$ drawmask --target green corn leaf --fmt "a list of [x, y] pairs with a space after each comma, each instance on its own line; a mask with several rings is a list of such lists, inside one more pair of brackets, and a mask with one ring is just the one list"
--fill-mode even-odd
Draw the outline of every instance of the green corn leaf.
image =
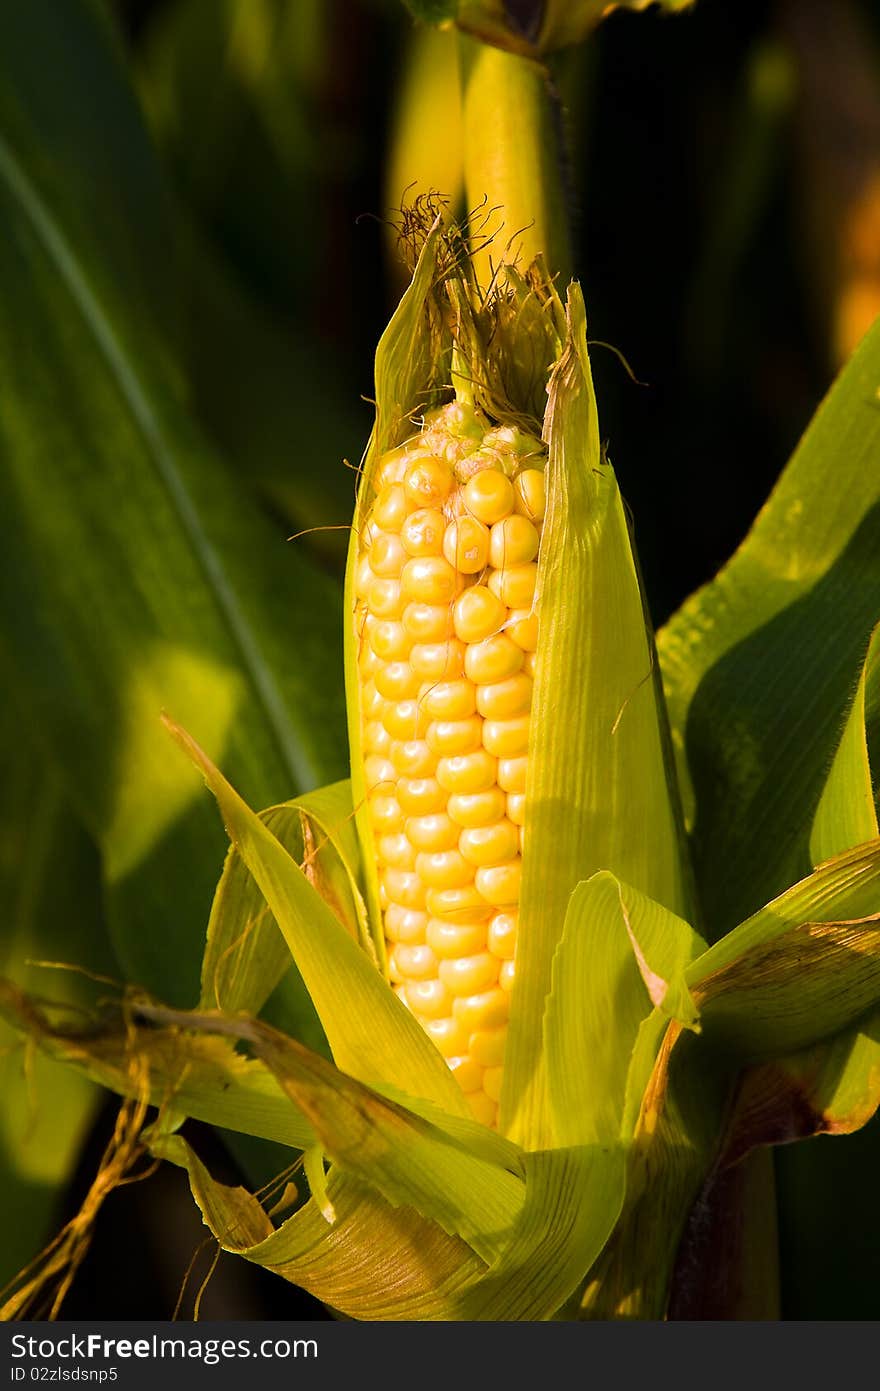
[[166, 296], [153, 287], [174, 261], [158, 215], [163, 203], [155, 169], [117, 60], [90, 7], [36, 0], [31, 5], [4, 7], [0, 20], [0, 210], [6, 233], [0, 249], [0, 276], [6, 307], [0, 330], [5, 405], [0, 432], [0, 532], [5, 560], [0, 581], [3, 644], [17, 691], [63, 781], [67, 797], [101, 851], [110, 928], [125, 972], [168, 998], [190, 1002], [196, 990], [204, 925], [223, 839], [198, 795], [198, 780], [171, 757], [157, 719], [164, 706], [183, 716], [261, 806], [342, 772], [343, 722], [335, 647], [339, 608], [335, 587], [308, 568], [206, 449], [181, 408], [164, 333]]
[[[44, 1001], [30, 999], [10, 982], [0, 979], [0, 1015], [16, 1032], [34, 1045], [63, 1072], [67, 1087], [79, 1075], [124, 1096], [136, 1099], [147, 1093], [150, 1103], [177, 1118], [190, 1117], [224, 1129], [304, 1150], [316, 1143], [315, 1133], [305, 1115], [291, 1101], [265, 1063], [236, 1052], [234, 1031], [227, 1026], [225, 1034], [182, 1032], [176, 1023], [155, 1026], [152, 1014], [148, 1026], [133, 1024], [130, 1012], [108, 1017], [62, 1009], [55, 1003], [47, 1013]], [[212, 1016], [193, 1016], [202, 1027]]]
[[365, 1083], [387, 1082], [414, 1096], [434, 1100], [454, 1114], [469, 1115], [465, 1098], [436, 1048], [390, 988], [366, 953], [351, 937], [299, 867], [255, 813], [250, 810], [194, 741], [178, 727], [166, 721], [172, 734], [200, 770], [218, 802], [231, 839], [260, 888], [283, 933], [320, 1018], [338, 1067]]
[[154, 1146], [155, 1152], [187, 1169], [194, 1196], [207, 1224], [223, 1248], [264, 1267], [303, 1288], [348, 1317], [368, 1320], [449, 1318], [452, 1299], [486, 1267], [461, 1239], [448, 1236], [440, 1227], [410, 1210], [391, 1207], [373, 1190], [335, 1168], [328, 1176], [327, 1194], [337, 1216], [330, 1227], [314, 1202], [309, 1202], [275, 1231], [255, 1197], [217, 1183], [180, 1136], [167, 1136]]
[[[829, 392], [748, 537], [722, 572], [688, 601], [657, 637], [672, 726], [688, 797], [696, 871], [711, 941], [810, 871], [813, 828], [880, 606], [880, 417], [876, 404], [880, 370], [880, 325], [875, 325]], [[824, 824], [838, 799], [830, 791], [821, 817]], [[864, 810], [864, 787], [856, 793]]]
[[[827, 862], [700, 956], [685, 970], [685, 978], [701, 1015], [701, 1034], [684, 1032], [678, 1022], [662, 1023], [656, 1014], [642, 1025], [631, 1064], [628, 1111], [634, 1125], [627, 1180], [627, 1204], [620, 1226], [586, 1288], [584, 1311], [587, 1317], [661, 1317], [665, 1309], [675, 1252], [689, 1211], [716, 1158], [732, 1084], [740, 1070], [838, 1035], [880, 1000], [880, 845], [876, 841]], [[755, 1144], [794, 1138], [787, 1123], [783, 1088], [778, 1085]], [[833, 1094], [834, 1080], [818, 1064], [814, 1053], [812, 1076]], [[862, 1092], [863, 1107], [876, 1099]], [[798, 1108], [802, 1119], [810, 1113], [808, 1105]]]
[[601, 458], [596, 405], [586, 345], [584, 307], [578, 286], [572, 286], [569, 301], [569, 341], [551, 379], [545, 432], [549, 440], [548, 501], [538, 569], [541, 636], [535, 681], [528, 774], [529, 852], [524, 861], [517, 970], [501, 1107], [501, 1128], [530, 1149], [552, 1145], [552, 1121], [548, 1110], [542, 1030], [552, 959], [562, 932], [568, 898], [577, 883], [598, 870], [608, 869], [676, 914], [689, 912], [678, 827], [664, 750], [661, 711], [652, 677], [653, 655], [623, 506], [611, 466]]
[[[0, 901], [4, 906], [0, 951], [0, 973], [38, 994], [57, 993], [76, 1011], [87, 1007], [103, 987], [74, 970], [51, 970], [39, 962], [75, 965], [95, 973], [115, 972], [100, 904], [99, 865], [96, 850], [77, 823], [56, 776], [24, 733], [21, 720], [7, 699], [0, 714], [3, 777], [0, 781]], [[74, 1075], [17, 1034], [7, 1022], [0, 1022], [0, 1228], [4, 1232], [0, 1258], [0, 1288], [34, 1257], [48, 1236], [54, 1213], [100, 1100], [99, 1090], [83, 1076]]]
[[684, 969], [705, 946], [687, 923], [603, 870], [576, 887], [568, 903], [563, 934], [554, 958], [551, 993], [546, 1007], [545, 1034], [549, 1088], [557, 1143], [563, 1146], [614, 1143], [621, 1133], [629, 1059], [640, 1027], [655, 1006], [661, 1014], [692, 1028], [699, 1017], [683, 977]]
[[876, 710], [866, 705], [866, 700], [876, 700], [877, 675], [880, 670], [880, 626], [874, 630], [844, 730], [825, 783], [814, 817], [810, 837], [809, 850], [812, 861], [817, 864], [851, 847], [878, 837], [879, 832], [868, 747], [867, 720]]
[[470, 1319], [531, 1320], [552, 1318], [580, 1285], [609, 1238], [619, 1214], [624, 1194], [625, 1155], [619, 1147], [583, 1147], [526, 1154], [526, 1200], [512, 1241], [497, 1262], [458, 1301], [456, 1317]]
[[[214, 898], [202, 967], [201, 1009], [259, 1014], [272, 992], [279, 991], [273, 1003], [273, 1020], [313, 1047], [324, 1048], [323, 1032], [305, 989], [291, 961], [290, 950], [276, 923], [259, 888], [234, 848], [229, 855]], [[360, 854], [355, 831], [349, 783], [345, 782], [322, 788], [259, 814], [262, 820], [306, 874], [312, 884], [349, 933], [368, 950], [372, 949], [365, 907], [358, 885]]]

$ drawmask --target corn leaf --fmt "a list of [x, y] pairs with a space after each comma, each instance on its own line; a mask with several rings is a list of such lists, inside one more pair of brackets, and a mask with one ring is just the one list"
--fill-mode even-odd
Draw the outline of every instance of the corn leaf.
[[314, 1202], [309, 1202], [275, 1231], [255, 1197], [217, 1183], [181, 1137], [166, 1136], [154, 1147], [157, 1153], [188, 1170], [193, 1193], [208, 1226], [223, 1247], [302, 1287], [348, 1317], [369, 1320], [406, 1319], [442, 1319], [450, 1317], [450, 1301], [462, 1288], [486, 1267], [461, 1239], [449, 1237], [440, 1227], [411, 1210], [391, 1207], [373, 1190], [335, 1168], [328, 1174], [327, 1193], [337, 1217], [330, 1227]]
[[[77, 824], [57, 778], [22, 730], [21, 720], [7, 699], [0, 714], [3, 777], [0, 781], [0, 900], [4, 905], [0, 953], [0, 973], [16, 981], [21, 988], [40, 993], [57, 992], [75, 1009], [86, 1008], [101, 987], [72, 970], [51, 970], [35, 963], [75, 964], [93, 972], [115, 971], [100, 904], [99, 865], [95, 849]], [[0, 1022], [0, 1228], [4, 1234], [0, 1255], [0, 1288], [34, 1257], [48, 1235], [51, 1222], [100, 1100], [99, 1091], [84, 1076], [76, 1076], [25, 1041], [5, 1022]]]
[[551, 985], [551, 962], [562, 932], [569, 895], [578, 883], [598, 870], [608, 869], [673, 912], [687, 914], [688, 905], [674, 800], [670, 792], [662, 731], [663, 717], [652, 678], [653, 655], [623, 506], [611, 466], [601, 458], [596, 405], [586, 345], [584, 308], [579, 289], [573, 285], [569, 300], [569, 339], [550, 383], [545, 432], [549, 442], [548, 503], [539, 561], [537, 594], [542, 634], [535, 680], [528, 775], [529, 847], [524, 860], [518, 962], [501, 1106], [501, 1128], [530, 1149], [553, 1144], [541, 1042], [545, 1001]]
[[163, 194], [122, 70], [91, 6], [38, 1], [1, 9], [0, 22], [0, 212], [6, 232], [0, 248], [0, 277], [6, 306], [0, 330], [5, 405], [0, 430], [0, 616], [12, 679], [76, 813], [101, 850], [109, 924], [125, 973], [171, 999], [190, 1001], [196, 992], [204, 923], [222, 851], [222, 837], [198, 794], [198, 780], [170, 756], [157, 717], [165, 705], [185, 717], [261, 806], [342, 772], [342, 713], [333, 642], [340, 609], [334, 586], [307, 567], [205, 447], [181, 408], [166, 328], [173, 303], [173, 255], [162, 222]]
[[624, 1194], [625, 1157], [619, 1146], [602, 1148], [593, 1146], [526, 1154], [526, 1199], [513, 1240], [496, 1263], [457, 1302], [456, 1318], [502, 1320], [551, 1319], [578, 1287], [606, 1244], [619, 1214]]
[[[626, 1208], [618, 1230], [592, 1275], [584, 1299], [587, 1317], [660, 1317], [666, 1306], [675, 1253], [687, 1215], [713, 1166], [732, 1083], [741, 1069], [838, 1035], [880, 1000], [880, 845], [876, 841], [832, 859], [700, 956], [684, 972], [701, 1017], [702, 1033], [689, 1035], [676, 1021], [666, 1025], [656, 1056], [657, 1014], [643, 1025], [632, 1059], [628, 1101], [640, 1097], [628, 1165]], [[751, 1143], [766, 1144], [793, 1138], [779, 1089]]]
[[[67, 1086], [79, 1075], [123, 1096], [138, 1099], [147, 1093], [150, 1103], [178, 1119], [189, 1117], [228, 1130], [303, 1150], [316, 1143], [315, 1133], [305, 1115], [292, 1102], [265, 1063], [236, 1051], [234, 1031], [213, 1035], [181, 1031], [177, 1024], [133, 1022], [131, 1011], [100, 1016], [63, 1008], [63, 1001], [47, 1006], [45, 1001], [31, 999], [11, 982], [0, 978], [0, 1014], [18, 1034], [39, 1047], [40, 1053], [63, 1068]], [[203, 1027], [211, 1016], [193, 1016]]]
[[809, 848], [812, 861], [817, 864], [851, 847], [880, 836], [874, 797], [872, 774], [868, 748], [867, 721], [870, 715], [876, 716], [877, 710], [869, 707], [877, 697], [877, 676], [880, 671], [880, 625], [874, 630], [847, 720], [815, 813], [811, 830]]
[[613, 1143], [620, 1137], [629, 1060], [640, 1026], [655, 1006], [662, 1015], [693, 1028], [698, 1014], [683, 977], [684, 969], [705, 946], [687, 923], [603, 870], [576, 888], [569, 901], [562, 938], [554, 956], [551, 993], [546, 1008], [545, 1033], [549, 1087], [557, 1145], [565, 1146]]
[[[320, 1024], [291, 957], [289, 948], [250, 872], [234, 849], [229, 854], [214, 898], [202, 967], [201, 1009], [259, 1014], [272, 992], [278, 991], [270, 1009], [272, 1020], [318, 1050], [327, 1047]], [[321, 789], [260, 813], [261, 820], [302, 868], [312, 884], [352, 937], [371, 949], [365, 906], [358, 885], [360, 855], [355, 832], [349, 783], [345, 782]]]
[[167, 721], [170, 731], [203, 774], [220, 807], [230, 838], [259, 886], [287, 942], [323, 1026], [337, 1065], [356, 1079], [370, 1083], [387, 1082], [412, 1095], [436, 1101], [454, 1114], [468, 1115], [465, 1099], [437, 1049], [396, 996], [358, 943], [354, 941], [296, 863], [256, 814], [252, 812], [193, 740], [183, 730]]
[[[876, 407], [880, 371], [880, 323], [870, 331], [824, 401], [746, 540], [719, 575], [690, 599], [657, 637], [673, 731], [686, 782], [695, 866], [711, 941], [809, 872], [814, 823], [824, 796], [818, 847], [841, 840], [828, 829], [829, 814], [852, 815], [852, 800], [824, 791], [880, 607], [880, 413]], [[855, 793], [864, 811], [864, 784]]]

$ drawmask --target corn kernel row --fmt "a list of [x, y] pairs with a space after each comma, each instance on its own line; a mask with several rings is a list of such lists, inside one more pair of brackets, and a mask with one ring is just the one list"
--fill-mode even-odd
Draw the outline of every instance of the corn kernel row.
[[361, 532], [355, 584], [364, 763], [391, 980], [398, 994], [442, 1052], [480, 1121], [496, 1123], [515, 958], [525, 815], [525, 787], [537, 630], [535, 587], [544, 505], [544, 450], [540, 441], [511, 427], [492, 427], [476, 411], [456, 401], [426, 417], [420, 433], [383, 457], [378, 466], [376, 493]]

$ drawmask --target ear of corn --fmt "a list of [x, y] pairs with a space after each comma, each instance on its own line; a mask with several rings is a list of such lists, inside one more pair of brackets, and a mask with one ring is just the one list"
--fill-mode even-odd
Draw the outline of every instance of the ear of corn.
[[[532, 1148], [553, 1144], [542, 1033], [543, 1013], [568, 898], [580, 879], [609, 863], [676, 912], [686, 908], [679, 842], [652, 678], [652, 656], [626, 524], [613, 473], [602, 458], [579, 291], [572, 287], [567, 328], [560, 302], [536, 265], [525, 279], [508, 269], [490, 297], [480, 296], [453, 234], [435, 229], [424, 247], [412, 287], [377, 353], [377, 423], [365, 466], [349, 559], [346, 644], [352, 775], [374, 927], [392, 985], [447, 1060], [478, 1119], [501, 1128]], [[626, 788], [626, 812], [609, 801], [610, 788]]]

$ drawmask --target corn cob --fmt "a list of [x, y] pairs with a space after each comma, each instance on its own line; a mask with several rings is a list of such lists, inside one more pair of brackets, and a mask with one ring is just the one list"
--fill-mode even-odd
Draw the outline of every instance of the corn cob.
[[535, 607], [536, 562], [544, 513], [545, 449], [541, 441], [511, 426], [491, 427], [485, 415], [456, 400], [425, 416], [421, 431], [378, 461], [376, 494], [359, 537], [355, 597], [365, 779], [390, 977], [396, 992], [441, 1050], [481, 1123], [496, 1124], [515, 955], [525, 814], [525, 783], [538, 619]]

